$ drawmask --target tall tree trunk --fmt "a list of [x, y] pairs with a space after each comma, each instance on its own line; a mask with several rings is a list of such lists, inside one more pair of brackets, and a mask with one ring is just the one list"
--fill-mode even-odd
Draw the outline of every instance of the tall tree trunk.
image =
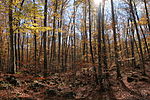
[[101, 78], [102, 74], [102, 70], [101, 59], [102, 58], [101, 55], [101, 34], [102, 36], [101, 29], [101, 5], [99, 5], [98, 14], [97, 27], [98, 25], [97, 29], [98, 27], [98, 38], [97, 36], [98, 40], [98, 76], [100, 84], [102, 85], [101, 82], [102, 84], [102, 79]]
[[110, 61], [107, 61], [111, 63], [111, 46], [109, 34], [107, 32], [107, 42], [108, 46], [109, 58], [108, 60]]
[[25, 33], [23, 33], [23, 38], [21, 46], [21, 62], [23, 66], [24, 63], [24, 45]]
[[[44, 50], [44, 77], [48, 76], [47, 75], [47, 56], [46, 43], [46, 39], [47, 41], [46, 36], [47, 32], [45, 31], [43, 34], [44, 41], [43, 44], [44, 48], [43, 46]], [[44, 27], [47, 27], [47, 0], [45, 0], [44, 13]]]
[[[20, 55], [21, 57], [20, 50], [20, 30], [18, 28], [18, 40], [17, 38], [18, 46], [17, 44], [18, 52], [17, 50], [18, 57], [17, 55], [18, 59], [17, 58], [18, 61], [18, 68], [22, 67], [21, 66], [21, 59]], [[21, 4], [21, 8], [23, 5], [25, 0], [22, 0]], [[20, 26], [20, 22], [19, 21], [18, 26]], [[21, 12], [21, 9], [20, 10]]]
[[[35, 32], [34, 34], [34, 60], [35, 68], [37, 68], [37, 37]], [[36, 20], [35, 11], [34, 14], [34, 22], [36, 25]], [[35, 7], [36, 2], [35, 4], [35, 0], [33, 0], [34, 4]]]
[[144, 0], [144, 3], [146, 14], [148, 24], [149, 30], [150, 32], [150, 20], [148, 11], [147, 2], [148, 1]]
[[[15, 33], [14, 40], [15, 44], [14, 42], [15, 46], [14, 48], [15, 50], [15, 62], [16, 66], [18, 66], [17, 61], [18, 56], [17, 53], [17, 33]], [[16, 71], [17, 71], [17, 70], [16, 69]]]
[[26, 57], [26, 62], [30, 61], [29, 60], [29, 44], [28, 46], [29, 42], [29, 34], [27, 32], [27, 48], [26, 52], [27, 56], [26, 55], [27, 59]]
[[112, 25], [113, 31], [114, 45], [115, 58], [115, 62], [117, 70], [117, 78], [121, 78], [121, 76], [119, 64], [118, 59], [119, 55], [118, 57], [118, 51], [117, 40], [116, 33], [117, 35], [116, 30], [116, 24], [115, 20], [114, 7], [113, 0], [111, 0], [111, 6], [112, 20]]
[[[51, 60], [54, 61], [55, 61], [56, 55], [56, 39], [55, 35], [56, 31], [55, 32], [56, 28], [56, 15], [53, 17], [53, 34], [52, 39], [51, 52]], [[54, 13], [55, 14], [57, 13], [58, 5], [58, 0], [55, 0], [54, 2], [55, 6]], [[51, 62], [51, 61], [50, 60], [50, 62]]]
[[90, 48], [91, 58], [93, 66], [93, 69], [95, 73], [95, 81], [98, 85], [98, 80], [96, 70], [94, 58], [93, 54], [92, 43], [92, 28], [91, 15], [91, 2], [92, 1], [88, 0], [89, 8], [89, 42]]
[[3, 68], [2, 62], [2, 58], [3, 48], [2, 50], [3, 45], [3, 41], [2, 36], [3, 32], [0, 26], [0, 71], [4, 71]]
[[[135, 55], [134, 42], [134, 38], [133, 40], [134, 36], [133, 38], [134, 34], [134, 30], [132, 28], [131, 31], [133, 35], [131, 35], [129, 36], [131, 43], [131, 48], [132, 60], [132, 65], [135, 69], [136, 66]], [[128, 26], [126, 27], [129, 27], [129, 24], [130, 20], [128, 20]], [[129, 30], [128, 28], [128, 32], [131, 32]]]
[[75, 2], [77, 1], [74, 0], [74, 6], [73, 10], [74, 8], [74, 12], [73, 25], [74, 25], [73, 29], [74, 37], [73, 44], [74, 48], [73, 55], [73, 61], [74, 65], [73, 63], [73, 69], [75, 69], [76, 63], [76, 7]]
[[86, 54], [86, 58], [85, 61], [88, 62], [88, 46], [87, 39], [88, 41], [87, 36], [87, 9], [86, 5], [87, 6], [85, 1], [84, 8], [84, 31], [83, 38], [84, 44], [83, 48], [84, 46], [83, 51], [83, 52], [84, 57]]
[[136, 17], [135, 17], [132, 3], [132, 0], [130, 0], [130, 8], [132, 15], [135, 27], [137, 35], [138, 41], [140, 52], [142, 65], [142, 71], [143, 69], [142, 73], [145, 75], [146, 74], [145, 71], [144, 59], [143, 54], [142, 46], [139, 32], [136, 20]]
[[[135, 33], [133, 24], [131, 24], [131, 28], [132, 38], [135, 45], [138, 56], [140, 59], [140, 54], [137, 43], [135, 38], [135, 34], [133, 33]], [[130, 22], [133, 22], [131, 19]]]
[[[140, 26], [140, 27], [143, 37], [145, 45], [149, 58], [150, 58], [150, 51], [149, 50], [147, 41], [145, 36], [144, 31], [141, 25]], [[134, 5], [133, 3], [135, 10], [135, 12], [138, 22], [139, 20], [138, 12], [134, 1]], [[148, 16], [148, 18], [149, 18], [149, 17]], [[148, 22], [149, 22], [149, 21], [148, 20]], [[149, 25], [149, 24], [148, 23], [148, 25]]]
[[[129, 58], [130, 53], [128, 47], [128, 40], [129, 34], [129, 30], [130, 29], [126, 28], [126, 32], [124, 33], [126, 33], [124, 39], [125, 37], [125, 57], [128, 58]], [[128, 67], [130, 64], [130, 62], [128, 61], [125, 63]], [[129, 27], [129, 26], [128, 25], [128, 27]], [[121, 46], [121, 43], [120, 44]]]
[[10, 39], [10, 62], [9, 66], [10, 64], [9, 71], [8, 72], [12, 74], [14, 74], [16, 72], [15, 61], [14, 52], [14, 48], [13, 43], [14, 45], [13, 36], [13, 31], [14, 33], [13, 26], [13, 7], [12, 3], [13, 5], [13, 0], [9, 0], [9, 25]]
[[20, 69], [21, 63], [21, 59], [20, 54], [21, 56], [20, 51], [20, 32], [19, 34], [20, 31], [18, 29], [18, 41], [17, 39], [18, 43], [18, 66]]
[[106, 48], [106, 44], [105, 40], [106, 42], [105, 37], [105, 23], [104, 25], [105, 16], [104, 18], [105, 14], [104, 15], [105, 11], [104, 13], [105, 4], [105, 0], [103, 0], [102, 7], [102, 25], [101, 23], [102, 27], [102, 32], [103, 46], [102, 48], [103, 52], [103, 59], [104, 67], [104, 71], [106, 74], [108, 70], [107, 66], [108, 68], [107, 63], [107, 53]]
[[[61, 56], [60, 58], [61, 54], [60, 56], [61, 44], [61, 36], [62, 32], [58, 32], [58, 64], [60, 64], [60, 62]], [[61, 15], [60, 20], [58, 26], [61, 30], [62, 27], [62, 21], [63, 15], [63, 11], [64, 1], [61, 6], [60, 17]]]

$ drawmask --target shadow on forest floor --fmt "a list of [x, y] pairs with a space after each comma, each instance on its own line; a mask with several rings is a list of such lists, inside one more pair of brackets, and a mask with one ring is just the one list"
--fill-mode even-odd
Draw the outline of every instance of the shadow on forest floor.
[[[85, 72], [81, 70], [77, 72], [75, 76], [72, 71], [64, 73], [58, 74], [54, 74], [46, 78], [41, 77], [43, 76], [37, 75], [31, 75], [26, 73], [27, 68], [25, 72], [25, 70], [23, 70], [19, 73], [15, 74], [5, 74], [1, 73], [0, 76], [0, 100], [76, 100], [127, 100], [150, 100], [150, 78], [146, 76], [142, 76], [140, 72], [136, 71], [131, 71], [128, 69], [124, 70], [122, 76], [123, 76], [122, 81], [117, 81], [115, 78], [115, 73], [114, 71], [110, 72], [109, 81], [104, 82], [104, 85], [107, 85], [109, 89], [105, 91], [100, 92], [101, 88], [94, 83], [93, 75], [92, 72]], [[150, 69], [147, 65], [146, 70], [148, 75], [150, 75]], [[147, 64], [150, 65], [150, 63]]]

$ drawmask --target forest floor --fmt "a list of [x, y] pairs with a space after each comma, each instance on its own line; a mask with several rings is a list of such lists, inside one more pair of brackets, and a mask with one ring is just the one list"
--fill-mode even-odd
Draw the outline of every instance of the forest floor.
[[109, 86], [109, 88], [100, 89], [102, 88], [100, 86], [95, 84], [92, 72], [83, 70], [80, 70], [75, 73], [74, 74], [71, 70], [65, 73], [56, 73], [51, 75], [46, 78], [44, 78], [40, 75], [31, 74], [30, 70], [26, 68], [22, 68], [20, 72], [16, 74], [6, 74], [0, 73], [0, 100], [150, 100], [150, 62], [147, 62], [146, 66], [146, 70], [147, 76], [142, 76], [140, 70], [136, 69], [132, 69], [128, 67], [124, 68], [124, 70], [120, 73], [122, 73], [122, 77], [121, 82], [116, 79], [116, 74], [114, 69], [110, 70], [110, 77], [109, 75], [107, 82], [105, 79], [103, 82], [105, 87]]

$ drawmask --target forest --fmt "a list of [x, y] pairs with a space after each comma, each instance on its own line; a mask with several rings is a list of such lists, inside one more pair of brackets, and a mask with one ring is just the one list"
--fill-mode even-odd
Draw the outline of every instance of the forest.
[[0, 0], [0, 100], [150, 100], [150, 0]]

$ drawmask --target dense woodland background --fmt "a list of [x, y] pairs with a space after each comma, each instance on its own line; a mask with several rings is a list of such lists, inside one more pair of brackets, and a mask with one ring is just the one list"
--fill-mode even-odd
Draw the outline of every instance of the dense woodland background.
[[[69, 92], [69, 97], [82, 99], [80, 98], [83, 97], [87, 99], [90, 97], [94, 100], [115, 100], [118, 98], [113, 91], [113, 85], [115, 84], [115, 90], [120, 86], [131, 95], [136, 97], [129, 99], [118, 99], [121, 100], [148, 100], [150, 97], [150, 76], [150, 23], [150, 0], [101, 0], [101, 4], [95, 4], [93, 0], [0, 0], [0, 72], [0, 81], [2, 89], [0, 89], [0, 94], [3, 98], [1, 99], [8, 99], [14, 97], [14, 94], [10, 93], [9, 89], [4, 88], [11, 85], [8, 84], [18, 84], [19, 79], [22, 82], [24, 78], [30, 79], [29, 84], [22, 83], [22, 87], [18, 86], [17, 88], [23, 90], [24, 87], [37, 84], [49, 89], [51, 84], [46, 81], [52, 82], [48, 79], [56, 80], [58, 79], [62, 80], [56, 84], [62, 84], [61, 82], [66, 82], [65, 86], [72, 90], [78, 88], [85, 82], [87, 87], [82, 86], [80, 87], [84, 87], [86, 92], [90, 94], [85, 96], [77, 95], [78, 92]], [[88, 90], [92, 89], [91, 91], [99, 91], [98, 98], [100, 99], [93, 99], [92, 93]], [[56, 88], [48, 92], [48, 97], [55, 96]], [[127, 87], [128, 83], [132, 83], [135, 82], [132, 86], [136, 85], [145, 87], [140, 88], [140, 87], [133, 88]], [[42, 100], [46, 96], [36, 97], [33, 92], [31, 99], [39, 98]], [[147, 92], [142, 93], [139, 89], [143, 89]], [[78, 86], [75, 84], [77, 80], [80, 82]], [[2, 95], [5, 90], [8, 93]], [[76, 86], [71, 86], [67, 84], [73, 84]], [[31, 91], [27, 91], [29, 96]], [[3, 86], [5, 82], [8, 85]], [[41, 93], [45, 93], [43, 89]], [[68, 98], [68, 95], [63, 96]], [[144, 83], [138, 83], [139, 81]], [[25, 95], [26, 96], [22, 98], [29, 97]], [[60, 100], [55, 98], [54, 100]], [[130, 97], [126, 95], [125, 97]], [[24, 88], [25, 90], [29, 89]], [[64, 94], [63, 88], [62, 90]], [[16, 96], [22, 95], [20, 94]]]

